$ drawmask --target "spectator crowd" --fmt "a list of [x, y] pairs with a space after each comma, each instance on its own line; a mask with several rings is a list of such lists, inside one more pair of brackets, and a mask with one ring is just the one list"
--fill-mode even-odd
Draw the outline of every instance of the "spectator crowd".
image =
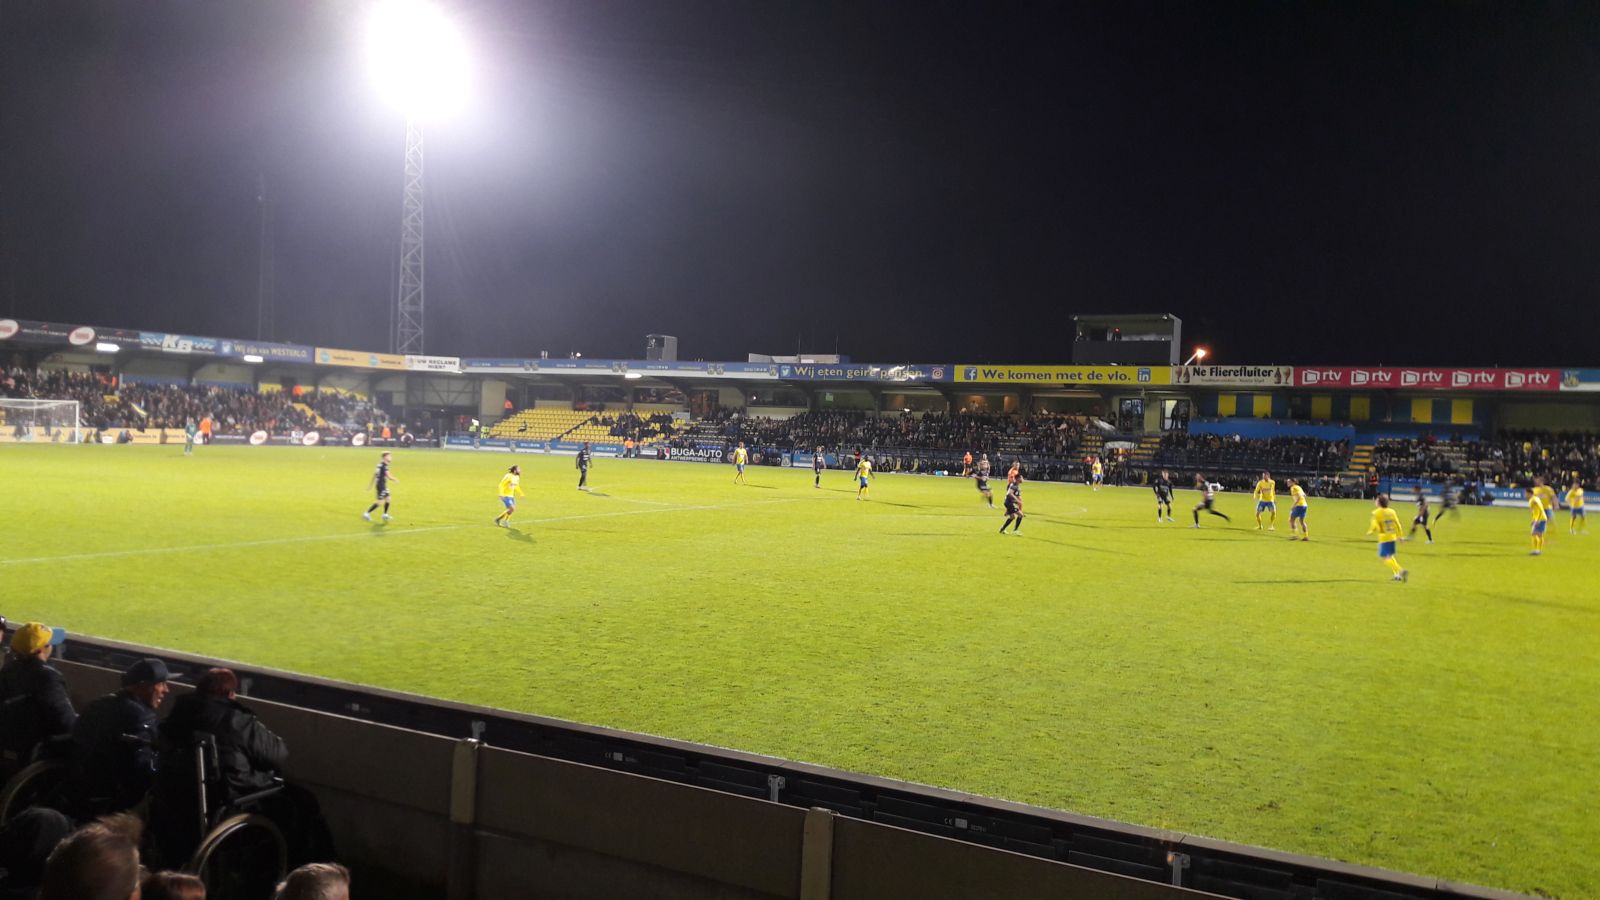
[[217, 434], [248, 434], [260, 429], [277, 435], [319, 427], [312, 414], [341, 430], [358, 430], [384, 421], [385, 416], [369, 402], [346, 392], [300, 388], [285, 390], [254, 391], [238, 386], [131, 383], [106, 374], [12, 368], [0, 375], [0, 398], [58, 399], [79, 401], [82, 424], [91, 429], [182, 429], [186, 425], [210, 417]]
[[[10, 654], [0, 672], [0, 777], [9, 779], [33, 763], [52, 762], [53, 766], [35, 766], [26, 797], [33, 802], [0, 827], [0, 900], [115, 900], [206, 897], [205, 883], [175, 871], [189, 863], [203, 839], [201, 810], [213, 812], [212, 825], [225, 814], [250, 811], [271, 821], [284, 836], [292, 864], [305, 863], [279, 885], [274, 896], [283, 900], [348, 898], [349, 873], [332, 862], [333, 844], [311, 793], [281, 780], [288, 747], [238, 697], [239, 680], [230, 669], [213, 668], [198, 676], [193, 690], [168, 703], [172, 675], [160, 658], [138, 659], [122, 673], [119, 689], [74, 710], [62, 675], [49, 663], [65, 633], [39, 623], [27, 623], [10, 634]], [[280, 873], [274, 853], [266, 885]]]
[[1591, 485], [1600, 477], [1600, 435], [1584, 432], [1502, 431], [1490, 439], [1464, 440], [1458, 435], [1444, 441], [1431, 434], [1412, 439], [1383, 440], [1374, 447], [1373, 460], [1380, 477], [1424, 478], [1442, 482], [1462, 482], [1505, 487], [1526, 486], [1539, 476], [1552, 484], [1569, 484], [1575, 477]]

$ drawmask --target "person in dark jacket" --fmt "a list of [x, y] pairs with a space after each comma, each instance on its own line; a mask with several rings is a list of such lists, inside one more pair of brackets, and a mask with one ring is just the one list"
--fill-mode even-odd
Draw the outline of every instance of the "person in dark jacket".
[[128, 668], [121, 678], [122, 688], [87, 705], [72, 732], [72, 772], [69, 791], [76, 812], [85, 816], [119, 812], [137, 805], [152, 786], [156, 769], [157, 710], [170, 690], [168, 669], [161, 659], [143, 658]]
[[63, 675], [48, 664], [54, 648], [63, 643], [65, 631], [34, 622], [23, 625], [15, 631], [11, 642], [12, 658], [0, 671], [0, 773], [25, 766], [43, 741], [69, 734], [78, 718], [67, 693]]
[[190, 747], [197, 733], [207, 733], [215, 737], [221, 774], [232, 796], [237, 797], [256, 792], [272, 785], [289, 755], [285, 742], [263, 724], [249, 708], [237, 700], [238, 679], [235, 673], [225, 667], [207, 670], [197, 682], [195, 691], [178, 699], [159, 730], [165, 747]]
[[332, 841], [313, 794], [300, 787], [277, 783], [288, 756], [287, 745], [236, 698], [240, 681], [232, 670], [214, 667], [199, 677], [194, 692], [178, 699], [160, 729], [162, 766], [151, 810], [151, 822], [165, 865], [180, 866], [201, 841], [194, 814], [198, 801], [194, 771], [195, 743], [199, 735], [210, 735], [215, 741], [223, 791], [207, 795], [212, 810], [273, 787], [276, 791], [244, 807], [273, 819], [288, 840], [291, 864], [332, 859]]

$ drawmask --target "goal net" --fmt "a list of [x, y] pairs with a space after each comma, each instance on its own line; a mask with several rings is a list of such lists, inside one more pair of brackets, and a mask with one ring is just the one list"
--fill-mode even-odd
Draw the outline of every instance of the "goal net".
[[68, 400], [0, 398], [0, 442], [81, 443], [82, 431], [79, 400]]

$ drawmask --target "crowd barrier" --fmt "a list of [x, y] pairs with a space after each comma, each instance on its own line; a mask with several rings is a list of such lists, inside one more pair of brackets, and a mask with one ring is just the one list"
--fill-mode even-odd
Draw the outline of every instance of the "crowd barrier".
[[[1173, 900], [1211, 895], [1267, 900], [1409, 900], [1413, 898], [1509, 900], [1509, 893], [1264, 850], [738, 752], [237, 665], [249, 703], [291, 746], [287, 776], [317, 793], [339, 844], [340, 859], [356, 868], [362, 896], [463, 898], [616, 897], [842, 900], [861, 898], [1105, 898], [1109, 900]], [[141, 655], [163, 657], [182, 682], [218, 661], [74, 635], [58, 663], [79, 706], [117, 686], [117, 672]]]

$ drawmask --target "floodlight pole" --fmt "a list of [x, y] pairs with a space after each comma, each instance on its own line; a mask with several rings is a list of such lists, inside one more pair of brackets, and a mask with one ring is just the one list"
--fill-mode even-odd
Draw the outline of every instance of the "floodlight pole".
[[414, 116], [407, 116], [402, 225], [394, 353], [420, 355], [424, 353], [424, 204], [423, 181], [423, 134], [421, 122]]

